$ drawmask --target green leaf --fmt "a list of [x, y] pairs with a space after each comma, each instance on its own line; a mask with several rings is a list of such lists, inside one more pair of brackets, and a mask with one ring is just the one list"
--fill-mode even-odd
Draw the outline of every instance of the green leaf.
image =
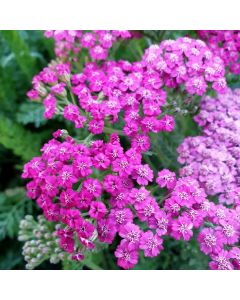
[[31, 123], [35, 125], [35, 127], [39, 127], [46, 124], [46, 118], [45, 120], [43, 116], [44, 112], [44, 108], [42, 104], [38, 103], [27, 102], [20, 105], [19, 110], [16, 115], [17, 119], [18, 122], [24, 125], [31, 124]]
[[30, 132], [20, 125], [8, 118], [0, 114], [0, 143], [5, 147], [13, 151], [13, 153], [21, 157], [25, 161], [29, 160], [34, 156], [39, 155], [40, 151], [40, 147], [43, 139], [46, 133], [44, 132], [40, 134]]
[[31, 77], [36, 73], [36, 60], [35, 58], [31, 56], [29, 48], [22, 37], [21, 36], [19, 31], [13, 30], [9, 30], [5, 31], [1, 31], [1, 32], [7, 43], [12, 52], [15, 56], [16, 60], [18, 63], [23, 73], [27, 76], [30, 81]]
[[20, 188], [16, 187], [16, 188], [6, 190], [4, 193], [0, 193], [0, 240], [2, 240], [6, 237], [13, 238], [17, 236], [19, 225], [20, 220], [25, 216], [23, 215], [32, 213], [32, 204], [31, 200], [26, 198], [25, 192], [24, 188]]

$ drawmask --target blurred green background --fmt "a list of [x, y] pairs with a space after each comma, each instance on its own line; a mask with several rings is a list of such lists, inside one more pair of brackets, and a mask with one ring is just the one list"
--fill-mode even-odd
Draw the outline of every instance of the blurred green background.
[[25, 197], [24, 183], [20, 177], [23, 164], [34, 156], [39, 154], [40, 145], [50, 137], [52, 129], [58, 124], [47, 124], [42, 115], [43, 109], [41, 105], [31, 103], [27, 101], [26, 93], [30, 88], [33, 75], [37, 73], [47, 64], [54, 54], [52, 41], [45, 39], [42, 31], [1, 31], [0, 34], [0, 269], [23, 269], [25, 264], [21, 255], [21, 250], [22, 244], [17, 241], [17, 235], [19, 222], [25, 214], [34, 213], [38, 213], [32, 202]]
[[[27, 214], [38, 215], [40, 211], [31, 200], [27, 199], [25, 194], [24, 183], [20, 176], [23, 164], [38, 154], [42, 144], [50, 138], [53, 131], [64, 126], [61, 120], [51, 120], [47, 122], [43, 117], [43, 108], [41, 104], [28, 102], [26, 93], [31, 87], [32, 77], [36, 74], [54, 58], [53, 41], [45, 38], [42, 31], [0, 31], [0, 269], [25, 269], [25, 263], [21, 254], [22, 243], [17, 240], [19, 221]], [[170, 238], [164, 242], [165, 250], [155, 259], [141, 259], [136, 269], [207, 269], [208, 259], [199, 251], [195, 241], [188, 243], [174, 241]], [[169, 139], [167, 134], [161, 138], [159, 146], [162, 152], [166, 152], [166, 167], [177, 168], [175, 148], [186, 135], [195, 135], [199, 131], [190, 118], [181, 118], [177, 120], [177, 129]], [[143, 37], [137, 40], [126, 43], [124, 42], [114, 50], [112, 59], [122, 58], [133, 60], [139, 59], [146, 47], [152, 42], [160, 42], [163, 37], [163, 34], [155, 32], [145, 32]], [[107, 268], [116, 268], [113, 257], [114, 247], [102, 251], [98, 256], [100, 260], [104, 257], [107, 262]], [[164, 38], [175, 37], [186, 34], [195, 35], [192, 31], [187, 32], [179, 31], [165, 32]], [[39, 268], [48, 269], [62, 268], [62, 265], [53, 265], [49, 263], [44, 263]]]

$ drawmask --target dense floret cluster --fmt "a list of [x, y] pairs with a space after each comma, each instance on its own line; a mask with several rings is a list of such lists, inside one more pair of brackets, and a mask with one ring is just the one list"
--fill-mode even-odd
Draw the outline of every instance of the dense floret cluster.
[[178, 149], [179, 155], [179, 162], [186, 165], [180, 172], [182, 176], [190, 176], [197, 179], [205, 189], [208, 195], [218, 195], [220, 202], [228, 204], [234, 204], [239, 201], [240, 181], [239, 182], [240, 170], [239, 166], [240, 152], [239, 144], [240, 142], [240, 89], [233, 90], [235, 91], [228, 90], [228, 94], [220, 95], [216, 98], [206, 97], [201, 101], [199, 114], [194, 118], [200, 127], [202, 127], [203, 135], [195, 137], [187, 137]]
[[55, 43], [55, 53], [57, 57], [69, 59], [71, 55], [74, 57], [83, 49], [88, 49], [90, 56], [93, 60], [105, 60], [108, 55], [108, 49], [112, 47], [113, 43], [120, 39], [128, 39], [132, 37], [130, 31], [124, 30], [95, 30], [90, 32], [85, 32], [81, 30], [49, 30], [44, 33], [47, 38], [53, 38]]
[[145, 134], [149, 132], [172, 131], [174, 126], [174, 121], [172, 117], [162, 113], [161, 108], [166, 103], [166, 93], [162, 88], [161, 81], [154, 81], [154, 75], [149, 74], [144, 68], [142, 63], [130, 63], [126, 61], [115, 62], [113, 61], [107, 61], [100, 66], [94, 63], [87, 63], [82, 72], [83, 73], [71, 75], [69, 64], [63, 63], [54, 65], [44, 69], [39, 75], [34, 77], [33, 82], [33, 88], [27, 95], [33, 100], [42, 100], [45, 108], [45, 117], [49, 119], [55, 114], [59, 114], [63, 115], [65, 119], [74, 123], [76, 128], [81, 128], [85, 127], [93, 134], [99, 134], [103, 132], [106, 124], [110, 126], [118, 121], [124, 123], [123, 130], [126, 135], [132, 137], [138, 134]]
[[238, 248], [240, 228], [240, 208], [239, 155], [240, 117], [239, 113], [240, 109], [240, 89], [232, 91], [230, 89], [226, 95], [220, 95], [216, 98], [205, 97], [201, 103], [200, 112], [195, 118], [196, 122], [203, 128], [203, 132], [202, 136], [192, 137], [187, 137], [178, 149], [179, 155], [179, 162], [187, 165], [180, 170], [181, 176], [189, 176], [196, 179], [204, 189], [209, 196], [217, 196], [221, 204], [217, 205], [211, 202], [208, 215], [209, 228], [204, 228], [200, 233], [198, 237], [200, 248], [204, 253], [210, 255], [213, 260], [209, 266], [214, 269], [231, 269], [235, 268], [239, 269], [239, 248]]
[[198, 32], [199, 37], [207, 43], [209, 47], [213, 52], [215, 54], [221, 57], [224, 62], [225, 66], [229, 68], [229, 71], [236, 75], [240, 74], [240, 30], [203, 30]]
[[[152, 196], [150, 183], [154, 180], [153, 172], [148, 164], [143, 164], [141, 149], [133, 146], [125, 152], [116, 135], [111, 135], [109, 143], [105, 143], [101, 140], [96, 140], [89, 145], [76, 142], [67, 135], [62, 143], [56, 139], [64, 134], [61, 130], [53, 135], [56, 137], [42, 147], [42, 157], [36, 157], [24, 166], [23, 178], [33, 179], [27, 185], [27, 193], [29, 198], [35, 199], [47, 220], [62, 225], [57, 234], [60, 240], [60, 247], [72, 254], [72, 259], [84, 259], [84, 251], [94, 249], [96, 241], [111, 244], [116, 234], [123, 238], [115, 253], [118, 260], [118, 265], [124, 268], [131, 268], [137, 263], [138, 251], [142, 248], [146, 257], [152, 257], [158, 255], [163, 248], [162, 236], [168, 234], [177, 239], [189, 240], [193, 233], [193, 226], [198, 227], [203, 223], [204, 214], [201, 210], [201, 204], [207, 201], [205, 193], [198, 186], [197, 181], [187, 178], [176, 180], [176, 175], [168, 170], [158, 172], [157, 182], [159, 186], [169, 188], [169, 196], [164, 200], [164, 205], [160, 206], [157, 200]], [[149, 228], [146, 232], [142, 231], [139, 224], [146, 222]], [[149, 190], [145, 187], [149, 185]]]
[[189, 94], [194, 95], [194, 94], [202, 96], [208, 90], [208, 86], [220, 93], [224, 92], [226, 89], [226, 81], [224, 77], [225, 71], [221, 58], [213, 54], [206, 44], [201, 40], [196, 40], [186, 37], [175, 40], [168, 40], [161, 42], [159, 46], [155, 45], [150, 46], [150, 48], [146, 50], [143, 60], [148, 67], [149, 72], [154, 72], [157, 78], [161, 78], [163, 84], [170, 88], [176, 88], [182, 85]]

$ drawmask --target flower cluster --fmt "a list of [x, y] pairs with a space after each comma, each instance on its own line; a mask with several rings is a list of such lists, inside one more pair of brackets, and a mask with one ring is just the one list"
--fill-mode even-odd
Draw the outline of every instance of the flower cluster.
[[227, 84], [224, 77], [225, 71], [223, 62], [220, 57], [214, 55], [205, 43], [201, 40], [196, 40], [186, 37], [182, 37], [175, 40], [166, 40], [160, 43], [160, 45], [152, 45], [147, 49], [143, 58], [143, 61], [148, 68], [149, 72], [154, 74], [158, 77], [160, 77], [163, 84], [170, 88], [175, 88], [180, 86], [184, 86], [185, 90], [192, 95], [196, 94], [202, 96], [207, 90], [209, 84], [215, 90], [220, 93], [225, 92]]
[[209, 202], [206, 208], [207, 214], [204, 225], [200, 231], [197, 238], [201, 251], [207, 255], [209, 255], [212, 260], [209, 264], [211, 269], [225, 270], [236, 269], [240, 269], [240, 251], [239, 247], [240, 225], [240, 205], [234, 205], [230, 208], [220, 204], [214, 204], [214, 202]]
[[157, 133], [161, 131], [172, 131], [174, 127], [174, 120], [172, 116], [168, 115], [165, 108], [167, 97], [165, 89], [175, 88], [184, 84], [188, 93], [202, 95], [207, 91], [207, 83], [211, 82], [213, 89], [223, 92], [226, 88], [226, 83], [224, 77], [224, 68], [221, 59], [213, 55], [203, 41], [186, 38], [180, 38], [175, 41], [171, 40], [164, 41], [158, 46], [151, 46], [145, 53], [141, 61], [132, 63], [125, 61], [106, 61], [99, 65], [92, 62], [86, 63], [81, 73], [72, 74], [69, 63], [53, 63], [33, 78], [33, 89], [27, 93], [30, 99], [42, 101], [45, 107], [45, 117], [50, 119], [55, 114], [61, 114], [66, 119], [74, 123], [76, 128], [86, 127], [93, 134], [99, 134], [103, 132], [106, 124], [120, 123], [125, 135], [132, 139], [140, 135], [146, 135], [150, 132]]
[[[96, 140], [89, 146], [76, 142], [68, 136], [61, 142], [55, 138], [62, 136], [62, 131], [58, 131], [53, 135], [56, 137], [42, 147], [42, 156], [34, 158], [24, 166], [23, 178], [33, 179], [27, 185], [27, 196], [35, 200], [42, 209], [45, 217], [48, 221], [60, 223], [62, 227], [57, 231], [61, 248], [72, 254], [72, 259], [83, 259], [84, 248], [92, 250], [95, 246], [94, 242], [97, 238], [100, 242], [111, 243], [117, 232], [122, 236], [131, 237], [124, 231], [133, 226], [133, 213], [131, 206], [137, 207], [138, 218], [143, 221], [148, 217], [148, 209], [152, 212], [152, 208], [157, 206], [156, 200], [150, 197], [146, 203], [138, 203], [138, 192], [142, 195], [150, 195], [144, 186], [153, 180], [153, 172], [148, 165], [141, 163], [141, 151], [137, 148], [131, 148], [125, 152], [121, 146], [117, 136], [111, 135], [110, 142], [105, 143], [101, 140]], [[140, 193], [138, 189], [133, 189], [134, 182], [141, 186]], [[119, 265], [127, 268], [133, 266], [130, 264], [122, 265], [119, 261]], [[157, 246], [159, 250], [155, 255], [160, 251], [161, 247]]]
[[228, 90], [227, 94], [223, 95], [219, 95], [215, 98], [206, 97], [202, 99], [200, 112], [195, 118], [196, 122], [203, 128], [203, 132], [202, 136], [192, 137], [187, 137], [178, 149], [179, 155], [179, 162], [187, 165], [180, 170], [181, 176], [189, 176], [196, 179], [204, 189], [209, 196], [218, 196], [219, 201], [223, 204], [216, 204], [213, 202], [209, 202], [205, 222], [197, 238], [201, 251], [210, 256], [212, 260], [209, 265], [211, 269], [221, 269], [226, 270], [235, 268], [240, 269], [240, 249], [238, 248], [240, 229], [240, 187], [239, 176], [240, 172], [239, 165], [240, 151], [239, 147], [240, 125], [240, 89], [232, 90]]
[[[189, 240], [193, 234], [192, 229], [202, 224], [204, 216], [201, 206], [206, 201], [206, 196], [195, 180], [187, 178], [176, 180], [176, 175], [168, 170], [160, 171], [156, 180], [159, 186], [169, 188], [169, 193], [163, 198], [165, 204], [161, 207], [156, 198], [152, 196], [150, 183], [153, 182], [153, 172], [147, 164], [143, 164], [141, 149], [133, 146], [125, 152], [116, 134], [111, 134], [109, 143], [105, 143], [101, 140], [96, 140], [90, 143], [77, 143], [69, 136], [64, 135], [62, 130], [54, 133], [55, 138], [51, 140], [41, 148], [42, 156], [33, 158], [30, 162], [25, 165], [22, 177], [32, 179], [27, 185], [27, 197], [34, 199], [41, 208], [46, 219], [61, 225], [57, 232], [61, 248], [72, 255], [73, 260], [84, 260], [84, 252], [95, 248], [96, 242], [111, 244], [117, 233], [122, 239], [115, 252], [118, 261], [118, 265], [126, 269], [134, 266], [138, 261], [139, 249], [143, 250], [146, 257], [153, 257], [159, 254], [163, 247], [163, 241], [162, 236], [167, 234], [176, 239]], [[139, 227], [145, 221], [150, 230], [144, 231]], [[57, 138], [63, 137], [64, 141], [60, 142]], [[150, 186], [150, 191], [145, 187]]]
[[220, 202], [230, 204], [239, 202], [240, 196], [240, 169], [239, 165], [240, 157], [240, 150], [239, 146], [240, 140], [240, 89], [232, 90], [228, 90], [228, 94], [220, 95], [216, 98], [206, 97], [202, 99], [200, 106], [200, 112], [195, 118], [196, 122], [203, 128], [203, 135], [194, 137], [187, 137], [178, 149], [179, 155], [179, 162], [186, 165], [180, 171], [181, 176], [190, 176], [197, 179], [205, 189], [208, 195], [218, 195]]
[[55, 42], [55, 53], [57, 57], [65, 58], [69, 59], [70, 56], [78, 54], [82, 49], [88, 49], [90, 56], [93, 60], [105, 60], [108, 55], [108, 49], [112, 47], [113, 43], [119, 39], [127, 39], [132, 37], [130, 31], [124, 30], [97, 30], [86, 32], [79, 30], [49, 30], [44, 32], [47, 38], [53, 38]]
[[236, 30], [203, 30], [198, 32], [199, 37], [205, 41], [213, 52], [215, 54], [221, 57], [224, 62], [225, 66], [229, 68], [229, 71], [236, 75], [240, 74], [240, 31]]
[[76, 128], [81, 128], [85, 126], [92, 134], [99, 134], [103, 132], [106, 124], [112, 125], [118, 121], [124, 124], [123, 129], [124, 134], [134, 139], [141, 135], [146, 136], [149, 132], [172, 131], [174, 127], [174, 121], [172, 116], [162, 113], [161, 108], [166, 103], [166, 94], [161, 87], [161, 82], [154, 74], [148, 74], [141, 63], [130, 63], [126, 61], [108, 61], [99, 66], [94, 63], [87, 63], [82, 72], [83, 73], [71, 75], [69, 64], [65, 63], [54, 64], [46, 68], [38, 75], [33, 78], [33, 89], [28, 92], [28, 96], [35, 101], [41, 100], [45, 108], [45, 118], [51, 119], [56, 114], [61, 114], [66, 119], [74, 123]]

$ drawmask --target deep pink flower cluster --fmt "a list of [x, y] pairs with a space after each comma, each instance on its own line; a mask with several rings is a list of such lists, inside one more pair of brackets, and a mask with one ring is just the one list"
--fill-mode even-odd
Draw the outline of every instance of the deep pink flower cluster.
[[[57, 137], [62, 136], [63, 131], [59, 130], [54, 134], [55, 138], [51, 140], [41, 148], [42, 156], [33, 158], [30, 162], [25, 165], [22, 177], [33, 179], [27, 185], [27, 196], [35, 200], [42, 209], [47, 220], [60, 223], [64, 225], [58, 232], [61, 247], [66, 251], [72, 254], [73, 259], [83, 259], [84, 249], [94, 249], [96, 238], [99, 242], [112, 243], [117, 232], [126, 239], [119, 247], [130, 247], [133, 252], [134, 243], [144, 250], [147, 256], [156, 256], [162, 248], [161, 244], [162, 240], [158, 237], [152, 236], [148, 240], [149, 231], [140, 241], [141, 233], [137, 225], [133, 225], [134, 209], [140, 221], [144, 221], [153, 214], [154, 209], [159, 209], [156, 201], [144, 187], [149, 182], [153, 181], [153, 172], [148, 165], [141, 163], [141, 151], [137, 148], [131, 148], [124, 152], [117, 136], [111, 135], [110, 142], [105, 143], [101, 140], [96, 140], [89, 146], [77, 143], [68, 135], [63, 142], [57, 141]], [[132, 267], [131, 259], [126, 258], [125, 263], [121, 263], [120, 248], [115, 253], [119, 259], [118, 264], [125, 268]], [[135, 182], [141, 186], [140, 190], [133, 187]], [[152, 246], [148, 244], [147, 249], [145, 244], [153, 242]]]
[[[55, 114], [62, 114], [64, 118], [73, 122], [76, 128], [81, 128], [85, 126], [92, 134], [99, 134], [103, 132], [105, 124], [109, 122], [109, 126], [118, 121], [124, 124], [123, 131], [125, 135], [131, 137], [133, 143], [146, 143], [147, 135], [149, 132], [172, 131], [174, 127], [174, 121], [173, 117], [162, 113], [161, 108], [166, 103], [166, 94], [161, 87], [161, 82], [154, 74], [148, 74], [148, 70], [145, 70], [141, 62], [131, 63], [124, 61], [115, 62], [113, 61], [108, 61], [99, 66], [94, 63], [87, 63], [82, 72], [83, 73], [71, 75], [69, 64], [63, 63], [52, 65], [46, 68], [38, 75], [33, 78], [33, 89], [27, 93], [31, 99], [36, 101], [41, 100], [45, 108], [45, 117], [49, 119]], [[67, 97], [70, 92], [75, 102], [70, 102]], [[147, 148], [147, 146], [141, 146]]]
[[108, 49], [112, 47], [113, 43], [119, 39], [127, 39], [132, 37], [130, 31], [124, 30], [96, 30], [92, 31], [72, 30], [49, 30], [44, 32], [47, 38], [53, 38], [55, 42], [55, 53], [57, 57], [65, 58], [69, 59], [71, 55], [75, 55], [81, 51], [81, 49], [88, 49], [90, 57], [94, 60], [105, 60], [108, 55]]
[[239, 203], [240, 197], [240, 166], [239, 168], [240, 157], [240, 89], [232, 90], [228, 90], [227, 94], [223, 95], [219, 95], [215, 98], [206, 97], [202, 99], [200, 106], [200, 112], [195, 118], [196, 122], [202, 127], [203, 131], [202, 136], [191, 137], [187, 137], [178, 149], [179, 155], [179, 162], [186, 165], [180, 171], [181, 176], [190, 176], [197, 179], [201, 184], [209, 195], [219, 195], [219, 202], [230, 204]]
[[155, 45], [150, 46], [146, 51], [143, 60], [150, 73], [155, 74], [156, 78], [160, 77], [163, 84], [170, 88], [175, 88], [182, 85], [188, 93], [193, 95], [196, 94], [202, 96], [207, 90], [209, 85], [218, 92], [225, 92], [227, 84], [224, 77], [225, 71], [223, 62], [221, 58], [213, 54], [206, 44], [201, 40], [196, 40], [186, 37], [181, 37], [176, 40], [166, 40], [161, 42], [159, 46]]
[[[57, 233], [60, 241], [60, 246], [67, 252], [71, 253], [73, 260], [84, 260], [84, 252], [95, 248], [97, 242], [111, 244], [116, 234], [123, 238], [115, 252], [118, 261], [118, 265], [124, 268], [132, 268], [138, 261], [139, 249], [143, 250], [146, 257], [153, 257], [159, 254], [163, 247], [163, 241], [162, 236], [167, 234], [177, 239], [189, 240], [193, 234], [192, 229], [201, 225], [205, 214], [201, 205], [207, 201], [204, 193], [195, 180], [188, 178], [177, 180], [175, 174], [167, 170], [159, 171], [157, 179], [158, 186], [169, 188], [169, 192], [162, 207], [146, 188], [153, 180], [153, 172], [148, 165], [142, 163], [141, 148], [133, 146], [125, 152], [117, 136], [112, 134], [109, 142], [105, 143], [101, 140], [96, 140], [89, 145], [77, 143], [69, 136], [64, 136], [64, 132], [60, 130], [54, 133], [54, 138], [42, 147], [42, 156], [33, 158], [30, 162], [25, 165], [22, 177], [32, 179], [27, 185], [27, 196], [35, 200], [40, 208], [41, 207], [47, 220], [63, 224]], [[146, 222], [149, 228], [145, 233], [140, 227], [141, 222]], [[62, 136], [63, 142], [57, 141]]]
[[212, 260], [209, 264], [211, 269], [225, 270], [236, 269], [240, 269], [240, 251], [239, 247], [240, 225], [240, 205], [233, 205], [230, 209], [220, 204], [214, 204], [213, 202], [209, 202], [207, 209], [207, 216], [205, 226], [201, 230], [197, 238], [201, 251], [206, 254], [210, 256]]
[[186, 38], [180, 38], [175, 41], [171, 40], [164, 41], [158, 46], [151, 46], [144, 54], [142, 61], [132, 63], [125, 61], [107, 61], [99, 65], [95, 63], [86, 63], [81, 73], [72, 74], [68, 63], [52, 64], [33, 78], [33, 89], [27, 93], [30, 99], [43, 101], [45, 108], [45, 118], [52, 118], [55, 113], [63, 115], [65, 119], [74, 122], [76, 128], [87, 127], [92, 134], [99, 134], [103, 132], [106, 124], [111, 125], [118, 121], [123, 129], [124, 134], [132, 139], [147, 137], [149, 132], [157, 133], [161, 131], [172, 131], [174, 127], [174, 118], [165, 113], [165, 107], [167, 95], [165, 89], [185, 85], [187, 93], [201, 95], [207, 91], [207, 83], [211, 82], [214, 89], [221, 92], [225, 91], [226, 85], [224, 77], [224, 68], [221, 59], [213, 55], [203, 41]]
[[240, 30], [203, 30], [198, 32], [199, 37], [207, 43], [209, 47], [213, 52], [215, 54], [221, 57], [224, 62], [225, 66], [229, 68], [229, 71], [236, 75], [240, 74]]

